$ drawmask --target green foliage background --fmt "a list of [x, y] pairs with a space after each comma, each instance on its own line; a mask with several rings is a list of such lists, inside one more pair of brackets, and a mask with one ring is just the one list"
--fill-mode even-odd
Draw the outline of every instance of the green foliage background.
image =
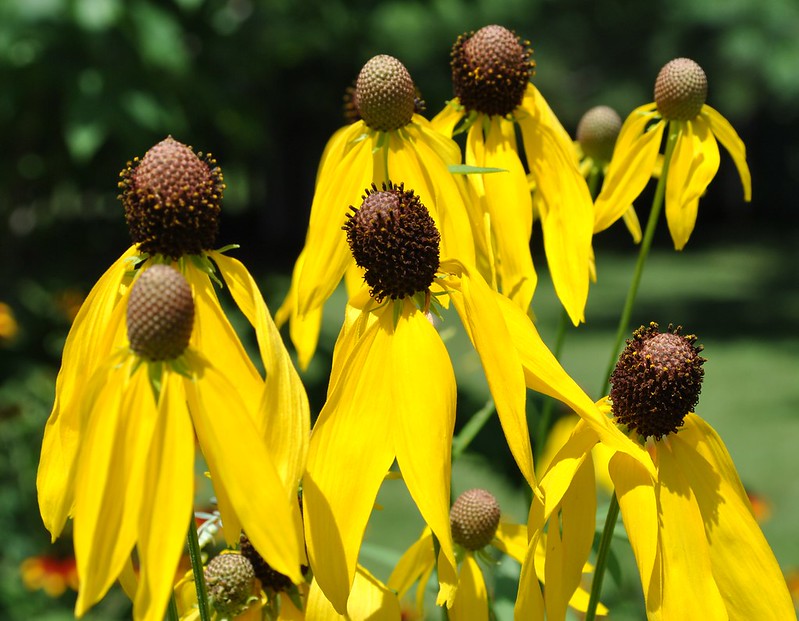
[[[525, 0], [352, 0], [4, 0], [0, 6], [0, 299], [12, 306], [22, 329], [14, 341], [0, 345], [0, 580], [0, 614], [7, 619], [69, 619], [70, 597], [54, 602], [22, 590], [17, 567], [22, 558], [51, 550], [36, 509], [34, 483], [42, 428], [48, 412], [68, 319], [60, 308], [67, 292], [84, 293], [129, 243], [116, 194], [117, 175], [125, 164], [168, 134], [217, 156], [229, 184], [219, 243], [241, 243], [239, 256], [259, 279], [273, 311], [282, 300], [286, 275], [302, 244], [318, 159], [329, 135], [342, 123], [342, 95], [368, 57], [382, 52], [397, 56], [408, 66], [433, 116], [450, 96], [448, 52], [457, 34], [491, 23], [504, 24], [532, 42], [538, 67], [534, 81], [570, 132], [586, 108], [603, 102], [624, 115], [650, 99], [658, 68], [676, 56], [692, 56], [709, 74], [711, 104], [731, 120], [747, 145], [754, 186], [754, 203], [745, 206], [732, 162], [723, 155], [720, 173], [702, 203], [696, 232], [685, 252], [675, 255], [662, 226], [634, 321], [680, 322], [701, 336], [711, 361], [700, 411], [721, 431], [748, 484], [770, 496], [775, 513], [764, 529], [785, 569], [799, 566], [799, 488], [795, 482], [799, 359], [796, 229], [799, 219], [792, 196], [799, 173], [799, 5], [793, 0], [552, 1]], [[565, 364], [589, 391], [598, 384], [635, 253], [623, 230], [612, 230], [596, 238], [600, 280], [589, 301], [588, 322], [568, 343]], [[460, 481], [488, 476], [515, 501], [507, 454], [495, 455], [500, 430], [490, 427]], [[316, 409], [324, 395], [326, 365], [339, 318], [331, 312], [320, 355], [305, 377]], [[544, 337], [553, 338], [558, 309], [544, 281], [534, 304]], [[480, 382], [462, 382], [459, 417], [479, 408], [484, 397]], [[124, 616], [124, 601], [111, 599], [93, 618]], [[465, 354], [458, 364], [460, 377], [468, 377], [474, 363]], [[645, 194], [638, 209], [643, 219], [650, 196]]]

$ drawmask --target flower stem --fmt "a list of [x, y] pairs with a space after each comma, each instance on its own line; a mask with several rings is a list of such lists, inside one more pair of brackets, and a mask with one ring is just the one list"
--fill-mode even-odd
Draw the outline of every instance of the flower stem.
[[176, 602], [175, 597], [173, 592], [170, 598], [168, 605], [167, 613], [166, 617], [167, 621], [179, 621], [179, 616]]
[[455, 461], [462, 455], [494, 412], [495, 410], [494, 400], [490, 398], [481, 409], [474, 413], [458, 434], [453, 440], [452, 451], [452, 460]]
[[[679, 126], [670, 122], [662, 169], [658, 182], [635, 268], [619, 323], [616, 337], [599, 395], [605, 395], [609, 386], [611, 375], [615, 367], [621, 345], [629, 329], [629, 323], [646, 261], [650, 250], [661, 211], [663, 207], [666, 183], [670, 161], [679, 130]], [[610, 503], [598, 552], [588, 607], [586, 612], [585, 621], [594, 621], [601, 591], [611, 541], [619, 513], [618, 501], [614, 492], [611, 496]]]
[[188, 531], [187, 542], [197, 595], [199, 614], [201, 621], [210, 621], [211, 617], [208, 607], [208, 601], [207, 590], [204, 578], [203, 567], [200, 547], [196, 528], [193, 515]]

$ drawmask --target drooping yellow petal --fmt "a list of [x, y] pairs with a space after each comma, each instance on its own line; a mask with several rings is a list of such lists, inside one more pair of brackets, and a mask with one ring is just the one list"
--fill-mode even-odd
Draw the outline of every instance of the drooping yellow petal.
[[572, 142], [541, 95], [530, 84], [522, 108], [517, 111], [517, 119], [522, 132], [528, 166], [535, 181], [541, 208], [541, 219], [547, 260], [557, 295], [575, 325], [583, 321], [589, 286], [591, 241], [594, 221], [594, 207], [586, 182], [579, 170]]
[[456, 126], [464, 116], [464, 112], [462, 107], [459, 102], [458, 98], [452, 98], [444, 107], [430, 122], [433, 129], [439, 132], [448, 138], [452, 136]]
[[323, 305], [338, 285], [352, 257], [347, 245], [345, 233], [341, 230], [350, 206], [359, 207], [364, 190], [374, 181], [381, 182], [375, 176], [376, 160], [382, 157], [382, 151], [372, 152], [375, 146], [373, 137], [357, 140], [357, 134], [353, 134], [351, 140], [356, 140], [337, 163], [323, 169], [319, 178], [311, 209], [311, 217], [305, 244], [305, 256], [301, 270], [295, 282], [298, 299], [298, 314], [303, 315]]
[[[657, 443], [658, 472], [659, 478], [655, 485], [659, 514], [660, 553], [662, 561], [662, 615], [663, 619], [728, 620], [728, 615], [725, 604], [715, 582], [702, 517], [689, 481], [684, 475], [675, 455], [671, 451], [668, 437]], [[629, 537], [635, 536], [628, 531]]]
[[[441, 549], [454, 571], [457, 566], [450, 528], [449, 512], [452, 438], [455, 420], [456, 390], [455, 378], [448, 352], [437, 332], [425, 314], [415, 308], [412, 301], [406, 299], [386, 353], [392, 379], [391, 392], [374, 396], [391, 415], [394, 447], [399, 467], [410, 494], [426, 522], [438, 539]], [[390, 313], [385, 313], [386, 318], [391, 319]]]
[[290, 328], [289, 332], [291, 340], [297, 352], [298, 364], [302, 370], [306, 370], [315, 352], [318, 342], [322, 319], [323, 307], [322, 305], [300, 317], [298, 310], [297, 287], [297, 281], [301, 272], [304, 260], [305, 250], [303, 250], [295, 263], [293, 270], [291, 283], [284, 302], [275, 314], [275, 322], [278, 328], [290, 321]]
[[313, 429], [303, 487], [306, 542], [316, 581], [339, 614], [345, 614], [364, 531], [381, 483], [395, 456], [391, 431], [390, 398], [392, 381], [389, 353], [393, 329], [391, 311], [370, 325], [362, 335], [356, 330], [342, 331], [337, 345], [350, 352]]
[[744, 190], [744, 200], [747, 202], [751, 201], [751, 176], [746, 159], [745, 145], [730, 123], [719, 112], [707, 105], [703, 105], [700, 115], [709, 125], [713, 134], [722, 144], [732, 157], [738, 171]]
[[515, 137], [515, 125], [499, 116], [493, 116], [485, 133], [484, 159], [474, 165], [490, 168], [497, 168], [507, 171], [478, 175], [469, 175], [470, 179], [481, 175], [485, 193], [479, 196], [490, 216], [497, 257], [495, 264], [502, 292], [526, 312], [530, 305], [537, 283], [537, 279], [530, 250], [530, 241], [533, 219], [531, 198], [524, 170], [516, 148]]
[[514, 345], [511, 333], [502, 318], [501, 304], [506, 303], [524, 316], [522, 311], [502, 296], [491, 290], [479, 274], [471, 273], [468, 268], [455, 261], [442, 262], [442, 270], [446, 270], [448, 266], [460, 274], [459, 292], [453, 291], [452, 300], [480, 358], [508, 445], [523, 475], [532, 488], [536, 485], [532, 452], [526, 416], [526, 390], [522, 363]]
[[650, 621], [670, 621], [662, 613], [660, 606], [663, 594], [663, 573], [659, 528], [660, 512], [655, 495], [653, 480], [640, 463], [623, 453], [616, 453], [609, 462], [609, 473], [616, 487], [616, 493], [626, 531], [634, 554], [641, 579], [643, 592], [647, 603], [647, 616]]
[[358, 566], [354, 579], [352, 593], [346, 611], [346, 616], [336, 611], [319, 586], [318, 582], [314, 580], [311, 587], [306, 608], [306, 618], [316, 621], [337, 621], [346, 619], [348, 621], [397, 621], [401, 615], [398, 597], [362, 566]]
[[288, 494], [292, 499], [296, 494], [298, 483], [304, 471], [310, 430], [310, 412], [306, 392], [260, 292], [251, 275], [239, 261], [212, 251], [210, 255], [218, 265], [236, 303], [255, 329], [266, 376], [257, 422], [270, 450], [275, 457], [275, 461]]
[[144, 478], [144, 495], [139, 516], [139, 540], [137, 546], [141, 570], [141, 578], [134, 605], [134, 620], [139, 621], [159, 621], [163, 619], [184, 545], [187, 527], [194, 527], [192, 508], [194, 493], [194, 432], [186, 406], [181, 378], [173, 373], [166, 373], [161, 389], [161, 396]]
[[636, 109], [627, 118], [622, 126], [605, 178], [602, 189], [594, 204], [595, 214], [594, 233], [605, 230], [623, 215], [644, 189], [652, 175], [660, 148], [666, 123], [661, 121], [649, 126], [653, 119], [657, 118], [656, 104], [647, 104]]
[[155, 400], [148, 378], [146, 365], [142, 365], [129, 377], [135, 358], [129, 355], [123, 365], [112, 359], [96, 373], [103, 384], [87, 404], [87, 430], [76, 473], [74, 521], [74, 541], [76, 560], [81, 583], [76, 608], [76, 615], [80, 616], [102, 597], [120, 574], [138, 537], [138, 524], [143, 491], [143, 479], [157, 413]]
[[91, 376], [99, 362], [104, 360], [117, 339], [107, 339], [107, 331], [114, 333], [124, 331], [124, 316], [117, 315], [122, 325], [112, 325], [112, 315], [130, 281], [126, 274], [130, 268], [129, 259], [137, 254], [135, 247], [131, 247], [105, 272], [92, 289], [80, 309], [67, 336], [62, 358], [62, 364], [56, 382], [55, 402], [45, 428], [37, 477], [37, 485], [39, 505], [44, 524], [55, 540], [61, 533], [74, 500], [74, 476], [76, 460], [83, 432], [80, 422], [81, 401], [86, 378]]
[[[408, 592], [413, 585], [419, 581], [420, 577], [435, 566], [435, 559], [433, 538], [432, 531], [426, 526], [420, 538], [407, 549], [395, 566], [386, 584], [389, 588], [395, 591], [400, 599]], [[419, 588], [425, 589], [422, 583]]]
[[499, 549], [521, 563], [523, 562], [527, 552], [528, 542], [527, 526], [523, 524], [515, 524], [503, 521], [500, 521], [494, 540], [492, 544]]
[[638, 217], [634, 207], [630, 206], [624, 213], [622, 217], [626, 226], [633, 238], [634, 243], [636, 244], [640, 243], [642, 236], [642, 231]]
[[514, 621], [544, 621], [544, 601], [536, 569], [535, 558], [541, 531], [537, 531], [532, 537], [527, 548], [527, 553], [522, 564], [516, 600], [514, 608]]
[[[252, 419], [252, 415], [248, 410], [255, 407], [244, 402], [235, 386], [211, 364], [192, 352], [187, 352], [194, 377], [183, 379], [192, 420], [215, 487], [223, 487], [242, 526], [258, 552], [273, 568], [298, 583], [302, 580], [299, 565], [304, 556], [300, 548], [301, 533], [274, 462]], [[252, 472], [258, 472], [258, 485], [252, 485]], [[223, 515], [223, 522], [229, 518]]]
[[596, 505], [595, 482], [592, 460], [589, 453], [579, 466], [562, 500], [560, 515], [560, 528], [557, 527], [557, 520], [551, 520], [546, 542], [547, 551], [544, 581], [545, 600], [548, 619], [564, 619], [570, 602], [580, 586], [583, 573], [594, 540]]
[[698, 207], [698, 201], [717, 172], [719, 165], [719, 153], [718, 146], [709, 126], [701, 116], [691, 121], [680, 122], [675, 145], [669, 164], [666, 187], [665, 210], [668, 226], [676, 249], [681, 250], [686, 244], [695, 225]]
[[720, 437], [705, 421], [693, 414], [689, 414], [678, 434], [669, 438], [676, 463], [689, 481], [704, 521], [704, 527], [709, 547], [713, 576], [724, 600], [731, 620], [742, 621], [749, 619], [778, 620], [796, 619], [795, 610], [781, 570], [751, 511], [751, 507], [734, 465]]
[[448, 613], [448, 618], [452, 621], [488, 621], [488, 602], [486, 586], [481, 570], [472, 553], [466, 553], [460, 569], [458, 590], [453, 604]]

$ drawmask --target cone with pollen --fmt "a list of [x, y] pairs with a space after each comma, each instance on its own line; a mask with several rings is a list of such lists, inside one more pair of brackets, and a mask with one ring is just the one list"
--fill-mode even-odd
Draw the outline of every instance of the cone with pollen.
[[619, 115], [614, 109], [604, 105], [591, 108], [584, 114], [578, 124], [576, 133], [577, 139], [584, 154], [597, 161], [609, 162], [612, 156], [613, 150], [622, 125], [622, 121]]
[[610, 399], [616, 421], [636, 431], [640, 436], [658, 439], [676, 431], [682, 426], [685, 418], [695, 407], [698, 401], [704, 372], [702, 366], [705, 361], [699, 354], [703, 347], [694, 345], [697, 337], [693, 335], [682, 336], [680, 327], [661, 333], [656, 323], [652, 323], [647, 327], [642, 327], [635, 331], [632, 340], [628, 340], [610, 380], [611, 384]]
[[416, 110], [417, 102], [415, 86], [407, 68], [396, 58], [386, 55], [378, 55], [369, 60], [363, 67], [357, 79], [353, 102], [359, 115], [369, 128], [381, 131], [393, 131], [408, 124]]
[[677, 58], [666, 64], [660, 71], [655, 82], [654, 97], [659, 112], [666, 120], [691, 120], [697, 117], [706, 101], [708, 86], [706, 75], [700, 66], [692, 60], [687, 58]]
[[344, 228], [356, 264], [365, 269], [364, 277], [370, 288], [370, 294], [379, 302], [387, 297], [393, 300], [405, 298], [419, 292], [426, 291], [432, 283], [439, 266], [439, 248], [440, 236], [432, 218], [413, 191], [404, 191], [404, 185], [395, 186], [389, 181], [379, 192], [373, 183], [371, 190], [367, 189], [360, 208], [349, 207], [353, 213], [348, 215]]
[[182, 354], [188, 345], [192, 331], [195, 309], [190, 286], [185, 279], [177, 270], [162, 264], [156, 264], [145, 270], [132, 287], [127, 309], [127, 326], [131, 349], [137, 354], [150, 361], [172, 360]]
[[450, 512], [450, 519], [453, 541], [472, 551], [479, 550], [491, 543], [496, 533], [500, 520], [500, 508], [494, 496], [485, 490], [481, 489], [471, 489], [460, 495], [453, 505]]
[[195, 154], [191, 148], [175, 140], [170, 136], [151, 148], [140, 161], [137, 157], [120, 174], [119, 190], [132, 240], [143, 253], [158, 254], [177, 259], [184, 255], [198, 254], [213, 247], [216, 239], [221, 200], [225, 187], [221, 171], [210, 154]]
[[535, 63], [528, 42], [523, 42], [511, 31], [499, 25], [490, 25], [468, 34], [459, 36], [454, 45], [451, 54], [452, 81], [455, 95], [467, 110], [474, 110], [489, 115], [508, 115], [521, 104], [527, 86], [534, 72]]
[[209, 562], [204, 571], [204, 575], [207, 585], [209, 598], [216, 611], [224, 617], [234, 617], [241, 613], [246, 607], [248, 600], [252, 595], [255, 584], [255, 574], [251, 562], [243, 555], [236, 553], [224, 553], [215, 557]]

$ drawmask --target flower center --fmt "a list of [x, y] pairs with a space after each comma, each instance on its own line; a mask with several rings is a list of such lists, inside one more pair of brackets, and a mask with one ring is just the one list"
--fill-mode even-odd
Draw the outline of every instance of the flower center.
[[405, 126], [410, 122], [416, 108], [416, 90], [411, 76], [403, 64], [395, 58], [387, 55], [378, 55], [369, 60], [363, 67], [357, 79], [353, 98], [353, 102], [358, 114], [370, 128], [381, 131], [391, 131]]
[[273, 569], [261, 556], [255, 549], [246, 534], [242, 532], [240, 536], [240, 552], [251, 564], [254, 570], [255, 577], [258, 578], [265, 589], [270, 589], [275, 592], [283, 592], [289, 590], [293, 584], [290, 578], [283, 574]]
[[221, 171], [210, 154], [195, 154], [192, 148], [169, 137], [149, 149], [143, 158], [129, 163], [120, 174], [120, 195], [131, 237], [143, 252], [162, 255], [176, 259], [187, 254], [198, 254], [213, 247], [218, 229], [218, 219], [223, 192], [225, 188]]
[[702, 366], [705, 361], [699, 354], [703, 346], [694, 346], [697, 337], [693, 335], [684, 336], [680, 334], [681, 327], [661, 333], [656, 323], [651, 323], [649, 327], [642, 327], [635, 331], [621, 355], [610, 380], [612, 387], [610, 393], [613, 413], [618, 423], [625, 425], [644, 437], [653, 436], [657, 439], [678, 430], [687, 414], [692, 411], [698, 402], [704, 371]]
[[668, 120], [690, 120], [696, 118], [706, 101], [708, 87], [706, 74], [696, 62], [687, 58], [678, 58], [669, 62], [660, 70], [655, 83], [654, 96], [657, 107], [662, 116]]
[[471, 489], [460, 495], [451, 508], [450, 515], [450, 521], [453, 539], [457, 543], [470, 550], [478, 550], [486, 546], [493, 540], [500, 521], [500, 508], [494, 496], [485, 490], [481, 489]]
[[248, 600], [253, 593], [255, 582], [255, 575], [253, 567], [249, 560], [239, 553], [223, 553], [211, 559], [205, 568], [204, 575], [207, 584], [209, 600], [219, 614], [234, 617], [242, 613], [246, 608]]
[[439, 266], [439, 248], [440, 236], [434, 221], [413, 191], [405, 191], [403, 183], [397, 186], [388, 181], [379, 192], [375, 185], [366, 190], [360, 209], [350, 207], [353, 213], [348, 215], [343, 228], [357, 265], [365, 270], [364, 278], [370, 287], [370, 294], [380, 303], [386, 296], [392, 300], [404, 298], [428, 289], [434, 278]]
[[622, 120], [615, 110], [607, 106], [597, 106], [588, 110], [579, 121], [577, 128], [577, 139], [584, 154], [597, 162], [609, 162], [611, 158], [622, 124]]
[[132, 287], [127, 308], [127, 327], [131, 350], [149, 361], [171, 360], [182, 354], [188, 345], [192, 332], [195, 308], [190, 286], [183, 276], [174, 268], [161, 264], [156, 264], [148, 268], [141, 274]]
[[489, 25], [475, 32], [460, 35], [452, 48], [451, 57], [452, 78], [455, 95], [467, 111], [473, 110], [489, 115], [508, 115], [521, 104], [527, 85], [534, 73], [535, 63], [532, 59], [532, 52], [527, 41], [523, 42], [511, 31], [499, 25]]

